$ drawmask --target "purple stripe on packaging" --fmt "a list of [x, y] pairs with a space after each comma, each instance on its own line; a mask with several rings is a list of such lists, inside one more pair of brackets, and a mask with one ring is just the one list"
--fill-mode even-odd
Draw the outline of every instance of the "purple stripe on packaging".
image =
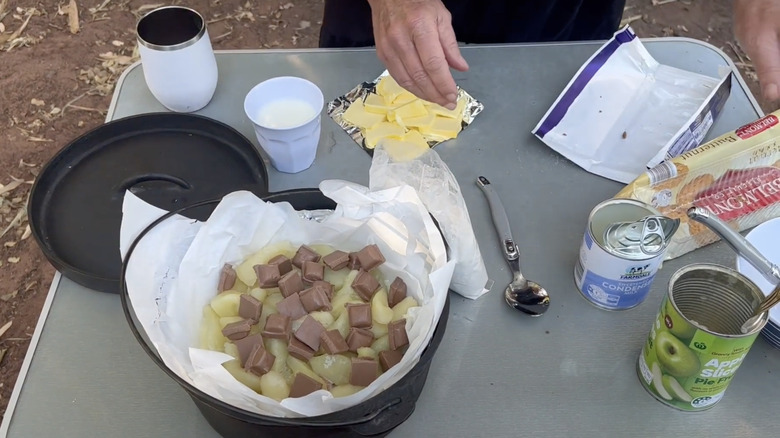
[[616, 33], [610, 41], [600, 49], [600, 50], [580, 72], [558, 102], [551, 111], [534, 134], [542, 138], [560, 122], [577, 96], [578, 96], [599, 70], [603, 66], [622, 44], [630, 42], [636, 38], [636, 35], [630, 27], [626, 27], [621, 31]]

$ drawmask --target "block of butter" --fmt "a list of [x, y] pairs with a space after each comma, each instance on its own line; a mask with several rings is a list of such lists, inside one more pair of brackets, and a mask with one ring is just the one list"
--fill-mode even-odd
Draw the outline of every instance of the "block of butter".
[[346, 94], [329, 103], [327, 113], [357, 142], [370, 153], [380, 141], [397, 141], [401, 144], [425, 145], [430, 148], [444, 141], [456, 138], [464, 128], [470, 124], [483, 109], [483, 105], [463, 90], [459, 88], [456, 108], [450, 110], [437, 104], [420, 99], [400, 86], [386, 71], [373, 82], [362, 84]]

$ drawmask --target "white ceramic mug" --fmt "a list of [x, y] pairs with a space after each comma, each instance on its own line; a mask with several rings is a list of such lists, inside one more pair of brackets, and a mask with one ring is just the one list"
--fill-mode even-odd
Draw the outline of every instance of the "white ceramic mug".
[[189, 8], [178, 6], [166, 6], [151, 11], [139, 20], [136, 27], [139, 51], [145, 80], [154, 97], [169, 110], [177, 112], [194, 112], [207, 105], [214, 95], [218, 78], [218, 69], [210, 41], [205, 21], [199, 13]]
[[321, 114], [325, 100], [320, 89], [310, 81], [298, 77], [284, 76], [269, 79], [260, 83], [251, 89], [245, 98], [244, 107], [246, 115], [253, 123], [259, 144], [268, 156], [272, 166], [280, 172], [297, 173], [310, 167], [315, 159], [321, 131]]

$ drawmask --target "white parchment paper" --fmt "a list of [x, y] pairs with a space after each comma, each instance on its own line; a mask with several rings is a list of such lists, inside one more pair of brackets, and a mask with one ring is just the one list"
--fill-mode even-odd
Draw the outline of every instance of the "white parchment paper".
[[[431, 338], [443, 308], [455, 263], [448, 260], [442, 237], [414, 189], [405, 185], [375, 191], [346, 181], [331, 180], [320, 183], [321, 191], [338, 204], [334, 212], [319, 222], [305, 219], [287, 203], [266, 203], [249, 192], [236, 192], [225, 196], [207, 221], [203, 223], [178, 216], [164, 221], [143, 238], [132, 253], [127, 272], [128, 294], [137, 318], [165, 364], [183, 379], [208, 394], [242, 409], [267, 415], [292, 417], [322, 415], [354, 405], [380, 392], [397, 381], [415, 365]], [[368, 244], [377, 243], [387, 261], [378, 268], [386, 279], [403, 278], [408, 287], [408, 293], [421, 303], [421, 307], [410, 310], [406, 326], [410, 344], [401, 363], [387, 371], [369, 386], [354, 395], [337, 399], [324, 389], [297, 399], [285, 399], [280, 403], [256, 393], [233, 378], [220, 364], [233, 358], [226, 354], [197, 348], [202, 309], [216, 293], [220, 269], [226, 263], [237, 264], [268, 244], [287, 241], [293, 244], [326, 244], [345, 251], [356, 251]], [[135, 237], [149, 224], [164, 213], [127, 191], [124, 199], [120, 249], [124, 256]]]

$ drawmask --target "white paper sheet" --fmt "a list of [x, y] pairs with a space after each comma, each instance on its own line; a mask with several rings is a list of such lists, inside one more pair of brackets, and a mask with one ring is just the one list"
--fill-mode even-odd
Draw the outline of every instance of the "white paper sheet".
[[[266, 203], [248, 192], [236, 192], [225, 196], [208, 220], [202, 223], [177, 216], [165, 221], [150, 232], [135, 249], [129, 262], [127, 279], [130, 301], [142, 326], [166, 365], [186, 381], [207, 393], [237, 407], [267, 415], [295, 417], [321, 415], [351, 406], [376, 394], [396, 382], [414, 366], [431, 339], [445, 302], [455, 262], [448, 262], [445, 246], [441, 236], [415, 191], [407, 185], [373, 192], [362, 186], [343, 181], [323, 181], [320, 187], [324, 194], [338, 203], [337, 209], [320, 223], [304, 219], [287, 203]], [[387, 261], [378, 268], [386, 278], [401, 277], [406, 281], [409, 293], [421, 303], [421, 307], [412, 310], [406, 322], [410, 345], [401, 363], [387, 371], [369, 386], [352, 396], [335, 399], [327, 391], [319, 391], [297, 399], [285, 399], [280, 403], [258, 394], [236, 381], [220, 364], [233, 358], [226, 354], [196, 348], [202, 309], [216, 293], [220, 269], [226, 263], [237, 264], [267, 244], [289, 240], [293, 245], [322, 243], [347, 251], [355, 251], [371, 243], [378, 244]], [[125, 196], [120, 247], [123, 255], [136, 235], [162, 213], [127, 191]]]

